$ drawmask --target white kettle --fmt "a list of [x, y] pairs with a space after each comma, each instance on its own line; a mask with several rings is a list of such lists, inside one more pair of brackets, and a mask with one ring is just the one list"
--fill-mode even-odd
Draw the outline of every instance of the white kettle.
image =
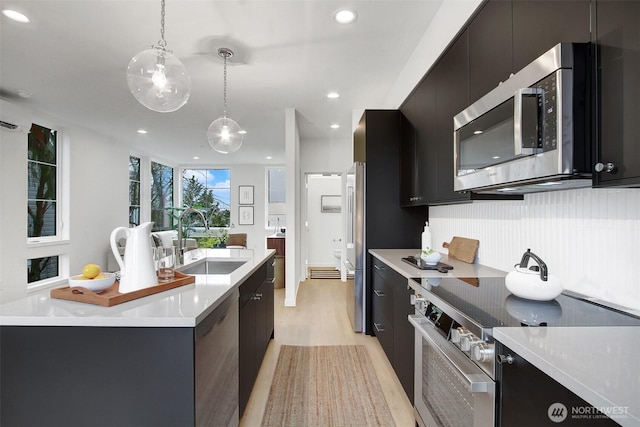
[[[150, 241], [153, 222], [145, 222], [134, 228], [120, 227], [114, 229], [111, 234], [110, 239], [111, 248], [120, 269], [119, 293], [127, 293], [157, 285], [158, 284]], [[126, 241], [124, 259], [120, 256], [116, 242], [117, 235], [121, 232], [126, 235]]]
[[[548, 301], [554, 299], [562, 293], [563, 287], [558, 277], [548, 273], [548, 269], [545, 263], [536, 255], [527, 249], [518, 265], [517, 263], [514, 270], [507, 274], [505, 281], [507, 289], [513, 294], [519, 297], [539, 301]], [[530, 258], [536, 261], [538, 265], [534, 266], [528, 267], [528, 262]]]

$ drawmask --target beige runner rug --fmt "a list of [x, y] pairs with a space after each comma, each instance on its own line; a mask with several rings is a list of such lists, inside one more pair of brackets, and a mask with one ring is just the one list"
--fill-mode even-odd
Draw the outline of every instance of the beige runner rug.
[[282, 345], [262, 422], [263, 427], [288, 426], [302, 426], [317, 427], [370, 426], [391, 427], [395, 424], [365, 347], [360, 345], [356, 346], [317, 346], [307, 347]]

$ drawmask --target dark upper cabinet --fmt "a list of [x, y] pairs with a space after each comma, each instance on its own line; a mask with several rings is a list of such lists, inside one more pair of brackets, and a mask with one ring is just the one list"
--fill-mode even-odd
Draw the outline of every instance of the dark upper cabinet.
[[403, 206], [425, 205], [436, 197], [437, 185], [437, 173], [436, 162], [437, 154], [435, 141], [436, 137], [436, 85], [434, 75], [428, 74], [418, 86], [403, 108], [405, 118], [402, 131], [402, 153], [401, 160], [402, 164], [401, 187], [402, 198], [401, 202]]
[[470, 195], [466, 193], [456, 193], [453, 189], [453, 116], [469, 105], [468, 60], [468, 39], [466, 30], [449, 48], [429, 73], [424, 78], [401, 108], [408, 122], [408, 131], [403, 132], [402, 159], [402, 166], [411, 169], [402, 173], [402, 204], [406, 206], [451, 203], [470, 200]]
[[585, 43], [590, 41], [590, 0], [559, 1], [523, 0], [512, 0], [513, 54], [513, 68], [515, 73], [560, 42], [572, 42]]
[[599, 104], [599, 118], [596, 139], [597, 143], [596, 162], [613, 166], [595, 174], [595, 186], [640, 186], [640, 143], [638, 139], [640, 132], [640, 104], [637, 99], [640, 92], [640, 1], [608, 1], [598, 0], [595, 5], [596, 11], [595, 40], [597, 52], [597, 72]]
[[511, 2], [502, 0], [491, 0], [486, 2], [468, 26], [469, 46], [469, 100], [472, 104], [509, 77], [513, 71], [512, 46], [512, 7]]
[[436, 201], [441, 202], [453, 202], [469, 200], [469, 193], [455, 193], [453, 186], [454, 182], [453, 133], [453, 117], [459, 113], [469, 105], [469, 89], [468, 32], [464, 31], [450, 47], [433, 69], [437, 84], [436, 97], [437, 110], [436, 115], [437, 119], [436, 128], [436, 159], [435, 166], [437, 170], [437, 178]]

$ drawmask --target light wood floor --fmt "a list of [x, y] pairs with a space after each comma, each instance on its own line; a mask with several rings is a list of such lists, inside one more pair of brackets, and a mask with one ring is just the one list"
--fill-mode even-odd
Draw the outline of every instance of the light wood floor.
[[337, 280], [325, 279], [309, 279], [301, 284], [299, 288], [296, 307], [284, 307], [284, 289], [275, 289], [275, 338], [269, 345], [255, 385], [243, 417], [240, 422], [240, 427], [253, 427], [260, 426], [281, 345], [366, 345], [375, 371], [397, 427], [415, 427], [413, 409], [383, 350], [375, 337], [353, 332], [346, 310], [346, 283]]

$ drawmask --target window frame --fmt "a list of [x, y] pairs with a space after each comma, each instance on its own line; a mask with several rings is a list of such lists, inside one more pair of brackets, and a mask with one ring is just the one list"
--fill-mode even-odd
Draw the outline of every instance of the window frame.
[[[29, 283], [27, 275], [25, 282], [28, 293], [36, 292], [49, 287], [65, 282], [69, 276], [70, 264], [68, 249], [70, 242], [70, 227], [68, 226], [70, 218], [70, 185], [71, 181], [70, 166], [71, 161], [70, 144], [64, 130], [45, 121], [39, 121], [39, 123], [31, 123], [45, 128], [56, 131], [56, 236], [30, 237], [26, 236], [26, 248], [25, 269], [28, 275], [28, 261], [46, 257], [58, 257], [58, 275]], [[25, 201], [28, 205], [28, 172], [27, 170], [26, 182], [27, 192]], [[27, 151], [26, 156], [26, 167], [29, 161]]]

